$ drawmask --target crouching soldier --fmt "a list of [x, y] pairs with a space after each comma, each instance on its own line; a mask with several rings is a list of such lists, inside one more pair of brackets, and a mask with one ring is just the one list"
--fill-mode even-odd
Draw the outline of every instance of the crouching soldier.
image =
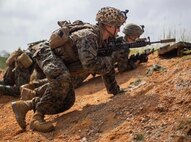
[[[106, 88], [108, 93], [115, 95], [119, 94], [121, 90], [117, 83], [115, 78], [115, 74], [113, 62], [111, 56], [103, 57], [97, 56], [97, 48], [107, 47], [108, 39], [116, 37], [120, 27], [126, 20], [126, 13], [115, 8], [111, 7], [105, 7], [98, 11], [96, 16], [97, 24], [91, 26], [91, 24], [69, 33], [69, 40], [73, 45], [66, 48], [66, 44], [54, 48], [48, 44], [52, 43], [50, 42], [45, 44], [40, 47], [42, 47], [36, 54], [35, 59], [38, 64], [45, 74], [48, 80], [47, 87], [45, 91], [41, 97], [36, 97], [31, 100], [25, 101], [19, 100], [21, 101], [12, 102], [12, 107], [15, 114], [16, 119], [19, 125], [22, 129], [26, 129], [26, 125], [25, 116], [29, 110], [34, 110], [34, 114], [32, 120], [30, 124], [30, 129], [42, 132], [48, 132], [53, 130], [54, 128], [53, 124], [49, 122], [44, 120], [45, 115], [57, 114], [65, 111], [72, 107], [75, 101], [75, 95], [74, 88], [72, 82], [72, 78], [73, 74], [68, 68], [69, 65], [74, 62], [79, 62], [83, 70], [89, 74], [93, 73], [101, 75]], [[67, 34], [63, 34], [63, 29], [58, 32], [61, 39]]]
[[36, 77], [37, 79], [41, 79], [45, 77], [44, 73], [42, 71], [37, 65], [33, 59], [33, 55], [40, 46], [38, 45], [42, 42], [45, 42], [43, 41], [45, 40], [29, 44], [29, 46], [27, 50], [23, 50], [19, 49], [11, 54], [8, 58], [6, 62], [6, 63], [8, 67], [4, 75], [0, 85], [0, 93], [4, 95], [6, 95], [18, 97], [20, 96], [20, 87], [21, 85], [29, 83], [31, 75], [35, 69], [37, 73]]
[[7, 58], [6, 63], [7, 67], [3, 75], [3, 80], [0, 81], [0, 91], [1, 95], [7, 95], [14, 96], [18, 96], [19, 92], [19, 87], [15, 84], [22, 84], [22, 82], [24, 83], [28, 82], [27, 81], [20, 79], [17, 80], [16, 78], [18, 78], [17, 74], [15, 74], [16, 59], [24, 52], [19, 48], [19, 49], [10, 54], [11, 55]]

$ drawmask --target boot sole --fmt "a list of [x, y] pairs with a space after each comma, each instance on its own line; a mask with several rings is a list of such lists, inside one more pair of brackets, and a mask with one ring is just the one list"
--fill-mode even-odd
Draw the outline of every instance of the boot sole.
[[26, 129], [26, 122], [24, 125], [20, 120], [20, 118], [18, 114], [19, 114], [17, 107], [15, 102], [12, 102], [11, 104], [13, 112], [14, 112], [16, 120], [20, 127], [24, 130]]
[[55, 128], [53, 125], [48, 128], [44, 129], [40, 128], [37, 127], [37, 129], [34, 125], [33, 127], [34, 123], [33, 125], [34, 122], [32, 122], [30, 123], [30, 127], [33, 131], [44, 132], [42, 133], [50, 132], [56, 129]]

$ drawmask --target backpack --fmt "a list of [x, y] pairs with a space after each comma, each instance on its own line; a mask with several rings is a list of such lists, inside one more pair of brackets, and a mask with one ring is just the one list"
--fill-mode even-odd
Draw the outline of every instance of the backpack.
[[92, 25], [88, 23], [86, 23], [80, 20], [77, 20], [72, 23], [70, 21], [66, 21], [67, 20], [63, 21], [58, 21], [57, 23], [60, 27], [60, 28], [52, 32], [52, 33], [49, 39], [49, 44], [52, 49], [54, 49], [58, 47], [60, 47], [66, 44], [69, 44], [70, 46], [74, 45], [72, 43], [72, 41], [69, 36], [74, 32], [79, 30], [84, 29], [90, 28], [93, 29], [93, 25]]

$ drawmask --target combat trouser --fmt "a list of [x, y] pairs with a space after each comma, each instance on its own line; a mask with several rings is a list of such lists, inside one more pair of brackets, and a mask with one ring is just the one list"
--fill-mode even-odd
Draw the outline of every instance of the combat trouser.
[[83, 82], [90, 74], [88, 72], [84, 72], [82, 73], [77, 75], [73, 75], [72, 77], [72, 81], [74, 88], [77, 88], [81, 86]]
[[0, 85], [0, 93], [3, 95], [5, 95], [17, 97], [20, 95], [20, 91], [19, 87], [15, 86], [4, 85]]
[[51, 50], [48, 45], [42, 45], [45, 47], [43, 47], [39, 50], [34, 58], [39, 66], [43, 71], [45, 73], [46, 77], [48, 80], [47, 88], [45, 92], [42, 96], [43, 97], [37, 97], [33, 99], [33, 103], [35, 111], [37, 111], [44, 115], [47, 114], [56, 114], [64, 111], [70, 108], [73, 104], [75, 100], [75, 96], [70, 74], [67, 68], [61, 59], [56, 56], [55, 55]]
[[3, 79], [0, 83], [0, 84], [5, 85], [10, 85], [11, 86], [15, 84], [15, 74], [14, 70], [15, 66], [13, 65], [9, 66], [8, 66], [3, 76]]

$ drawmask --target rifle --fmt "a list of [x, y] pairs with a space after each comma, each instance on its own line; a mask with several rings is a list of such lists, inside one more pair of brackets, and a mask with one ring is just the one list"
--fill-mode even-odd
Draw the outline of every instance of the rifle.
[[30, 47], [33, 46], [42, 42], [45, 42], [47, 40], [38, 40], [40, 41], [33, 42], [26, 44]]
[[175, 42], [176, 40], [175, 38], [171, 39], [165, 39], [157, 41], [153, 41], [153, 42], [150, 41], [150, 37], [141, 39], [142, 40], [138, 40], [134, 42], [130, 43], [124, 41], [123, 37], [118, 37], [118, 38], [110, 40], [107, 46], [108, 47], [103, 47], [98, 49], [98, 54], [96, 55], [101, 56], [111, 56], [112, 52], [123, 49], [135, 48], [142, 47], [153, 44], [160, 43], [164, 43]]

